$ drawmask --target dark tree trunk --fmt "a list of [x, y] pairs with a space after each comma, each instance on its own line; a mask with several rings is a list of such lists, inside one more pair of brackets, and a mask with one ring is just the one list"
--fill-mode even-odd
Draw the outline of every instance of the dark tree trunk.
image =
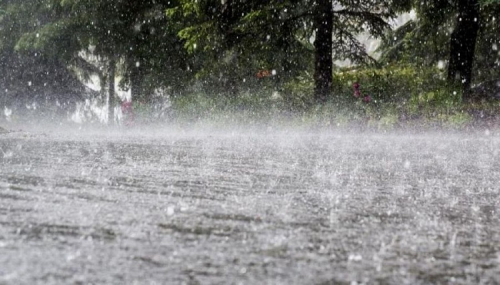
[[107, 96], [106, 92], [107, 78], [105, 72], [103, 72], [99, 74], [100, 84], [100, 98], [99, 98], [101, 103], [102, 103], [106, 102]]
[[143, 91], [143, 77], [144, 79], [143, 73], [140, 67], [137, 67], [134, 63], [130, 71], [130, 81], [131, 97], [131, 101], [134, 102], [142, 101], [146, 100], [145, 95]]
[[275, 86], [283, 86], [287, 79], [290, 75], [290, 73], [293, 69], [291, 61], [289, 55], [293, 52], [291, 47], [291, 43], [293, 42], [292, 38], [294, 37], [293, 33], [293, 29], [290, 23], [285, 22], [281, 28], [281, 36], [278, 41], [278, 47], [281, 49], [282, 53], [279, 57], [280, 64], [275, 77], [274, 75]]
[[475, 47], [478, 34], [479, 24], [479, 5], [477, 0], [459, 0], [457, 4], [458, 9], [457, 22], [450, 40], [450, 53], [448, 71], [448, 81], [455, 84], [458, 80], [462, 87], [465, 100], [470, 99], [470, 88], [472, 81], [472, 71], [475, 51]]
[[221, 11], [221, 15], [220, 13], [221, 18], [219, 23], [220, 23], [222, 30], [226, 31], [228, 28], [233, 17], [233, 7], [234, 3], [231, 3], [231, 0], [224, 0], [226, 1], [221, 1], [221, 6], [222, 4]]
[[114, 118], [115, 96], [115, 79], [116, 63], [114, 58], [112, 58], [109, 63], [108, 80], [108, 111], [108, 124], [113, 124], [114, 122]]
[[327, 100], [332, 88], [332, 69], [333, 65], [332, 58], [332, 54], [333, 12], [332, 0], [317, 0], [315, 4], [316, 5], [315, 16], [315, 30], [316, 32], [314, 45], [315, 49], [315, 69], [314, 76], [315, 86], [314, 95], [316, 102], [323, 103]]

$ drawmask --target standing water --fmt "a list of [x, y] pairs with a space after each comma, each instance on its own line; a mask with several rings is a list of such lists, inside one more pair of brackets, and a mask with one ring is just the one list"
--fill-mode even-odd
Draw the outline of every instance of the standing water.
[[12, 132], [0, 136], [0, 284], [360, 284], [418, 284], [439, 283], [472, 284], [500, 282], [500, 217], [498, 212], [500, 176], [500, 137], [491, 135], [440, 134], [390, 135], [290, 131], [249, 133], [187, 132], [157, 129], [154, 136], [149, 133], [113, 133], [104, 135], [97, 132], [74, 134]]

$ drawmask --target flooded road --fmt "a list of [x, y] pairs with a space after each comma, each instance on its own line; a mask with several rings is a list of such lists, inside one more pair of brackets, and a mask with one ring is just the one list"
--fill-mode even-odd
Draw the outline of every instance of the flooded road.
[[500, 284], [500, 214], [498, 209], [500, 184], [500, 137], [492, 135], [433, 134], [399, 135], [286, 132], [244, 133], [216, 133], [210, 134], [157, 131], [155, 135], [135, 134], [105, 134], [9, 133], [0, 135], [0, 284], [430, 284]]

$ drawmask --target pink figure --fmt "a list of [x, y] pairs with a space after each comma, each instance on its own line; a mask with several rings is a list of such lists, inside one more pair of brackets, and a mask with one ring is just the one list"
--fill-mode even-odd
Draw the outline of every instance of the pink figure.
[[353, 86], [354, 92], [353, 96], [357, 98], [361, 98], [364, 103], [368, 103], [372, 101], [372, 99], [370, 95], [369, 94], [363, 95], [362, 96], [360, 89], [360, 85], [358, 82], [354, 82], [352, 86]]
[[124, 119], [125, 125], [130, 126], [134, 121], [134, 115], [132, 103], [131, 101], [123, 101], [121, 105], [121, 110], [124, 117]]
[[359, 88], [360, 88], [360, 84], [358, 82], [354, 82], [352, 86], [353, 86], [354, 92], [354, 97], [359, 98], [361, 95]]
[[367, 96], [366, 94], [363, 98], [363, 102], [367, 103], [371, 102], [371, 96], [367, 94]]

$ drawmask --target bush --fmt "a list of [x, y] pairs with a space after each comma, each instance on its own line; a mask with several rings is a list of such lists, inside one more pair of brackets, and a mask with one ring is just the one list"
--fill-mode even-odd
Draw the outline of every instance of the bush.
[[[293, 114], [290, 118], [306, 124], [369, 127], [383, 129], [390, 129], [401, 124], [415, 124], [419, 126], [465, 126], [482, 114], [468, 104], [462, 103], [460, 87], [447, 85], [443, 71], [435, 68], [422, 68], [411, 65], [389, 65], [382, 68], [341, 69], [333, 74], [334, 85], [331, 98], [326, 104], [316, 105], [313, 97], [314, 85], [311, 73], [306, 72], [282, 85], [279, 94], [275, 93], [277, 87], [262, 86], [258, 88], [241, 92], [235, 96], [195, 92], [172, 99], [172, 108], [175, 112], [175, 117], [181, 119], [211, 119], [212, 121], [231, 120], [242, 122], [265, 122], [284, 115]], [[355, 98], [353, 85], [357, 81], [360, 85], [361, 98]], [[364, 95], [370, 95], [371, 101], [366, 103], [362, 99]], [[498, 106], [491, 109], [499, 110]]]
[[[353, 123], [358, 124], [364, 122], [379, 128], [391, 128], [395, 125], [409, 120], [418, 119], [432, 121], [453, 121], [460, 122], [467, 121], [467, 116], [463, 115], [460, 88], [456, 86], [449, 86], [446, 82], [444, 72], [436, 68], [421, 68], [411, 65], [389, 65], [382, 68], [357, 68], [341, 69], [333, 74], [333, 94], [328, 112], [322, 111], [323, 115], [329, 114], [331, 121], [338, 124]], [[311, 75], [307, 74], [289, 83], [285, 89], [289, 95], [286, 99], [292, 107], [304, 108], [313, 104], [313, 81]], [[361, 98], [354, 97], [353, 83], [360, 83]], [[362, 99], [366, 94], [371, 97], [370, 103], [364, 103]]]

